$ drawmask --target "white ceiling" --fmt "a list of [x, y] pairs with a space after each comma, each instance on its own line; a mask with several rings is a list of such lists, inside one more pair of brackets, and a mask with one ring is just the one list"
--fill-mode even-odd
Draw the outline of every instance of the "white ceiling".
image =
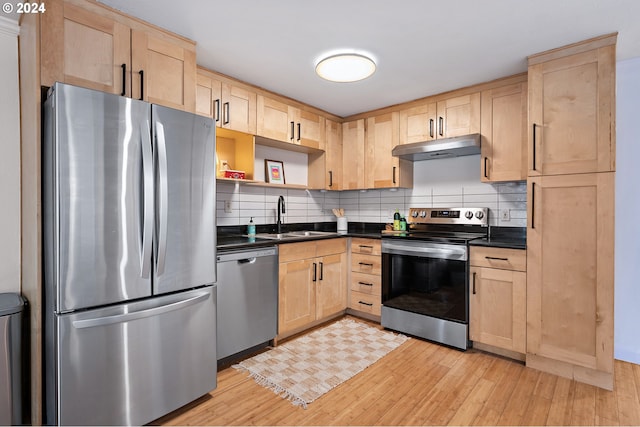
[[[611, 32], [618, 32], [617, 60], [640, 57], [640, 0], [325, 0], [321, 1], [279, 0], [98, 0], [103, 3], [189, 38], [197, 42], [197, 63], [205, 67], [309, 104], [340, 116], [346, 116], [526, 71], [526, 56]], [[316, 61], [323, 54], [337, 49], [347, 49], [370, 52], [379, 66], [375, 74], [367, 80], [354, 83], [333, 83], [322, 80], [313, 73]]]

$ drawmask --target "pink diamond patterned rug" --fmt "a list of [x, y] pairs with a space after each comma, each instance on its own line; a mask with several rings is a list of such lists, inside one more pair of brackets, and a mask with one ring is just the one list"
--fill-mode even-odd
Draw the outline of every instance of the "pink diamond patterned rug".
[[409, 338], [403, 335], [381, 330], [363, 323], [349, 319], [344, 319], [234, 365], [234, 368], [248, 371], [258, 384], [269, 388], [282, 397], [291, 400], [293, 404], [304, 408], [322, 395], [363, 370], [402, 344]]

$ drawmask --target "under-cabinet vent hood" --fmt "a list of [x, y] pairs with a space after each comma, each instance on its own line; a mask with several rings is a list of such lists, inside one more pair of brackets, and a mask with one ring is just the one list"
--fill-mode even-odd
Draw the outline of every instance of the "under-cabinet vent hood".
[[481, 142], [480, 134], [470, 134], [470, 135], [406, 144], [396, 146], [392, 151], [392, 155], [404, 159], [414, 161], [426, 160], [455, 157], [480, 154]]

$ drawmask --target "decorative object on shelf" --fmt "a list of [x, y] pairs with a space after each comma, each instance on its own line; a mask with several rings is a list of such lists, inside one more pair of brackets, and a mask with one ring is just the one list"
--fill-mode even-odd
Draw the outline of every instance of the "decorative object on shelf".
[[267, 183], [278, 184], [285, 184], [284, 166], [282, 161], [273, 160], [265, 159], [265, 180]]
[[223, 177], [225, 178], [240, 179], [245, 179], [245, 175], [246, 176], [244, 171], [234, 170], [223, 170], [224, 173]]

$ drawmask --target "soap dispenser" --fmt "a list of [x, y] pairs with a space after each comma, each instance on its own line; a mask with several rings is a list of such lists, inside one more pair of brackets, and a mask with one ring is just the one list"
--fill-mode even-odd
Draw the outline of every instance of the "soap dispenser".
[[255, 237], [256, 233], [256, 227], [254, 222], [253, 221], [253, 217], [251, 217], [247, 227], [247, 235], [250, 237]]

